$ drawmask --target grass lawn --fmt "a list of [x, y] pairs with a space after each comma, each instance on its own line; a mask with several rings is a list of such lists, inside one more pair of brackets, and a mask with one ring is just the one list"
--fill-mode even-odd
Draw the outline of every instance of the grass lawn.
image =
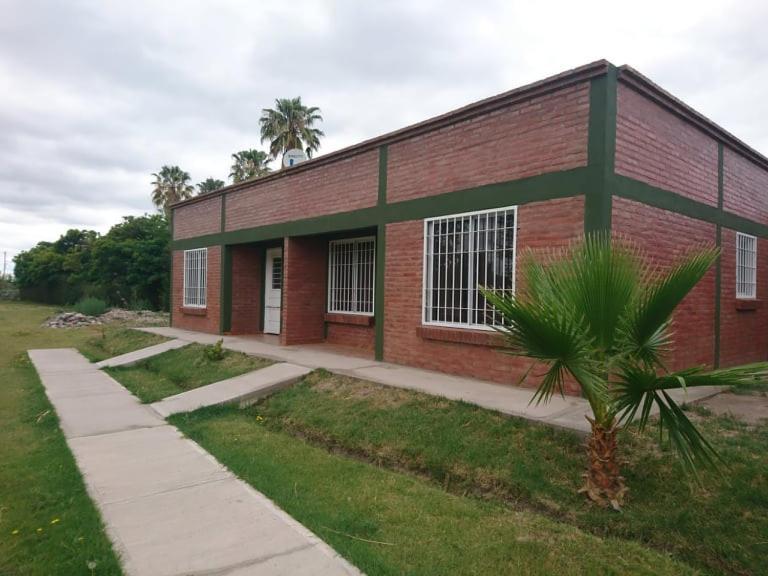
[[[369, 573], [415, 572], [428, 574], [431, 560], [446, 559], [433, 573], [445, 573], [456, 562], [456, 572], [468, 573], [480, 556], [487, 557], [498, 574], [516, 558], [525, 564], [541, 554], [552, 572], [594, 571], [581, 563], [586, 556], [609, 567], [613, 557], [601, 540], [585, 540], [584, 532], [623, 540], [612, 544], [617, 552], [630, 540], [674, 557], [708, 574], [768, 574], [768, 423], [752, 429], [729, 418], [694, 415], [728, 464], [725, 476], [705, 470], [701, 487], [684, 478], [674, 456], [657, 448], [651, 436], [626, 432], [621, 439], [627, 447], [625, 473], [631, 491], [624, 512], [619, 514], [590, 505], [578, 493], [585, 456], [578, 435], [507, 417], [473, 406], [316, 371], [301, 384], [246, 410], [229, 408], [176, 417], [176, 423], [226, 464], [331, 542]], [[648, 557], [625, 551], [618, 554], [624, 563], [618, 573], [641, 573]], [[371, 539], [398, 541], [395, 548], [363, 545], [327, 531], [322, 526]], [[350, 470], [345, 487], [335, 487], [337, 466]], [[537, 549], [542, 528], [553, 536], [546, 551]], [[518, 543], [533, 524], [530, 539], [536, 553]], [[563, 567], [546, 552], [562, 554], [571, 560]], [[383, 469], [410, 472], [411, 480], [384, 473]], [[367, 507], [377, 510], [369, 525], [364, 520]], [[370, 567], [381, 561], [388, 567], [377, 572]], [[476, 496], [467, 500], [446, 494]], [[378, 465], [374, 468], [361, 465], [360, 460]], [[457, 518], [474, 518], [466, 524]], [[653, 569], [662, 574], [661, 563]]]
[[226, 351], [223, 359], [215, 361], [207, 359], [204, 352], [208, 346], [197, 344], [191, 344], [182, 348], [168, 351], [140, 362], [132, 366], [109, 368], [106, 371], [134, 394], [143, 402], [148, 403], [195, 388], [265, 367], [273, 363], [272, 361], [247, 355], [239, 352]]
[[558, 575], [624, 574], [679, 575], [696, 573], [692, 568], [634, 542], [598, 537], [529, 510], [512, 510], [499, 503], [451, 494], [433, 483], [326, 450], [279, 430], [274, 430], [267, 419], [257, 419], [257, 412], [230, 407], [216, 407], [171, 417], [172, 422], [248, 482], [313, 531], [368, 575], [499, 575], [503, 574]]
[[[44, 319], [55, 312], [56, 308], [18, 303], [0, 302], [0, 455], [0, 575], [120, 575], [121, 570], [96, 510], [85, 490], [80, 474], [60, 432], [57, 419], [26, 353], [29, 348], [78, 347], [94, 360], [104, 358], [155, 343], [162, 339], [153, 335], [113, 328], [48, 329], [39, 327]], [[88, 562], [96, 563], [91, 571]]]

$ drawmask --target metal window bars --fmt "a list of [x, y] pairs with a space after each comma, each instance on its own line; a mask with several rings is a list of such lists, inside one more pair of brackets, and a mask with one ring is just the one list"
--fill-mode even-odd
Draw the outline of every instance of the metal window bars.
[[184, 250], [184, 271], [183, 304], [186, 307], [193, 307], [202, 308], [206, 306], [207, 277], [207, 248], [199, 248], [201, 249]]
[[371, 237], [335, 240], [329, 242], [328, 297], [328, 312], [347, 313], [367, 315], [373, 315], [374, 307], [375, 263], [375, 238]]
[[757, 237], [737, 232], [736, 237], [736, 294], [737, 298], [748, 299], [756, 297], [756, 272], [757, 262], [756, 258], [757, 246]]
[[424, 323], [449, 326], [485, 328], [501, 325], [502, 318], [485, 299], [478, 288], [482, 287], [504, 293], [515, 293], [516, 206], [501, 209], [476, 212], [429, 219], [425, 220], [423, 318]]

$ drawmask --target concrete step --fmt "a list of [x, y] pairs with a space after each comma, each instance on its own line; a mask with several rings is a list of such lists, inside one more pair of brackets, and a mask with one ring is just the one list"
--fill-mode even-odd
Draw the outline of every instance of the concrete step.
[[189, 342], [177, 339], [175, 339], [117, 356], [95, 363], [96, 368], [124, 366], [129, 366], [147, 358], [155, 356], [170, 350], [181, 348], [189, 344]]
[[241, 405], [246, 405], [277, 390], [291, 385], [307, 374], [311, 372], [310, 368], [289, 363], [278, 363], [268, 367], [181, 393], [151, 404], [151, 408], [163, 417], [177, 413], [194, 411], [199, 408], [210, 406], [237, 402]]

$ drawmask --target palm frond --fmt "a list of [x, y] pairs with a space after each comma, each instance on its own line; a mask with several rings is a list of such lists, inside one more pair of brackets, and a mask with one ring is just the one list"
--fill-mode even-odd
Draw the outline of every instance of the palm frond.
[[663, 355], [669, 351], [671, 339], [669, 332], [669, 322], [675, 309], [708, 271], [719, 255], [719, 251], [713, 248], [700, 250], [691, 254], [669, 272], [665, 274], [659, 279], [651, 282], [634, 304], [632, 312], [627, 317], [627, 323], [621, 328], [630, 353], [638, 357], [649, 366], [661, 367]]

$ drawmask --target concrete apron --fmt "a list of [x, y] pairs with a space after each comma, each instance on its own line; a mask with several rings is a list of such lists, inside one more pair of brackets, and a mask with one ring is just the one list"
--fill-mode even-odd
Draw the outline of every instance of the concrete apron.
[[[384, 362], [337, 353], [311, 346], [280, 346], [254, 338], [231, 336], [221, 336], [167, 327], [139, 328], [144, 331], [189, 342], [212, 344], [223, 337], [223, 346], [228, 349], [310, 368], [323, 368], [332, 372], [394, 387], [408, 389], [453, 400], [458, 400], [513, 416], [584, 434], [590, 432], [590, 425], [585, 416], [592, 414], [586, 399], [574, 396], [555, 396], [546, 404], [530, 403], [534, 393], [532, 389], [500, 384]], [[681, 403], [695, 402], [722, 392], [721, 387], [698, 387], [685, 390], [674, 390], [669, 392], [673, 399]], [[651, 414], [658, 413], [655, 406]]]
[[80, 468], [90, 495], [100, 510], [109, 535], [128, 576], [168, 576], [225, 574], [229, 576], [262, 575], [358, 575], [362, 574], [312, 533], [290, 517], [264, 496], [237, 478], [197, 444], [183, 437], [176, 428], [166, 424], [161, 417], [73, 349], [29, 350], [29, 355], [57, 412], [63, 432]]

